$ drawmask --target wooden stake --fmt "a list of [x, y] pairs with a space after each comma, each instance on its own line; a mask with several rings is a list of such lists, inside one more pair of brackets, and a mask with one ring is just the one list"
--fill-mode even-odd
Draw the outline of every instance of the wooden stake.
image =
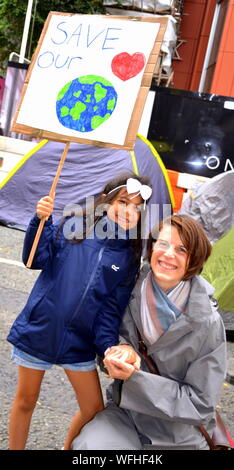
[[[28, 260], [26, 266], [27, 268], [31, 268], [31, 267], [34, 257], [40, 238], [46, 219], [46, 217], [43, 217], [40, 221], [40, 223], [34, 240]], [[66, 158], [70, 143], [71, 142], [67, 142], [64, 149], [61, 159], [59, 163], [55, 177], [50, 190], [49, 197], [53, 197], [63, 166], [64, 162]]]

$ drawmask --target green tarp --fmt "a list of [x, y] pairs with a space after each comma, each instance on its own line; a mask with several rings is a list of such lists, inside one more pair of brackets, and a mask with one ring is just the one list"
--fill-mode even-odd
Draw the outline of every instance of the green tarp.
[[207, 261], [203, 269], [202, 274], [205, 279], [212, 284], [215, 289], [215, 293], [214, 296], [218, 302], [221, 309], [230, 312], [234, 312], [234, 227], [213, 245], [212, 253], [210, 257]]

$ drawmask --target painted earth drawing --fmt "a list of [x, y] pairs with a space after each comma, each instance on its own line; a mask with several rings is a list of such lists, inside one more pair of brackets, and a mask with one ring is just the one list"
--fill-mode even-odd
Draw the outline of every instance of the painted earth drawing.
[[59, 122], [66, 127], [81, 132], [89, 132], [94, 130], [110, 118], [115, 108], [117, 100], [117, 94], [112, 84], [103, 77], [94, 75], [88, 75], [79, 77], [67, 83], [58, 93], [56, 104], [56, 111]]

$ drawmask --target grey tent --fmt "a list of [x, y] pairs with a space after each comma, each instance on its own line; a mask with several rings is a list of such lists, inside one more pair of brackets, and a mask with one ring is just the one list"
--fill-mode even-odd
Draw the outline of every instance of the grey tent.
[[192, 217], [201, 223], [209, 239], [213, 245], [213, 249], [210, 257], [204, 267], [202, 274], [215, 288], [215, 298], [218, 300], [220, 312], [223, 318], [227, 332], [233, 337], [234, 333], [234, 305], [233, 300], [234, 283], [233, 260], [234, 255], [233, 246], [234, 224], [234, 171], [229, 171], [216, 176], [196, 187], [193, 191], [193, 197], [186, 199], [181, 208], [179, 213], [184, 213]]
[[201, 223], [210, 241], [213, 243], [218, 240], [234, 226], [234, 171], [228, 171], [211, 178], [204, 183], [199, 184], [193, 191], [193, 197], [185, 200], [179, 212], [185, 214], [189, 215]]
[[[138, 135], [133, 152], [120, 149], [106, 148], [81, 144], [71, 143], [63, 169], [59, 180], [56, 192], [54, 215], [55, 221], [62, 217], [64, 207], [70, 204], [75, 204], [89, 196], [94, 196], [100, 193], [108, 180], [127, 171], [132, 171], [150, 177], [153, 187], [153, 191], [150, 204], [157, 204], [159, 208], [159, 216], [161, 220], [163, 213], [163, 205], [173, 204], [173, 196], [166, 170], [157, 152], [147, 139]], [[25, 230], [35, 210], [37, 201], [43, 196], [48, 195], [65, 144], [46, 140], [35, 153], [22, 164], [6, 183], [2, 185], [0, 192], [0, 224], [17, 229]]]

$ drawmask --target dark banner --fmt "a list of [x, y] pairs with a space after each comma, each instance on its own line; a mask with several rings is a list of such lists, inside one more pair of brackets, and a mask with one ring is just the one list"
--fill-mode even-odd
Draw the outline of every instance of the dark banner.
[[167, 169], [209, 177], [234, 169], [234, 98], [162, 87], [152, 86], [151, 90], [155, 91], [155, 98], [147, 137], [152, 143], [160, 155]]
[[129, 469], [129, 466], [147, 468], [157, 468], [163, 466], [170, 469], [177, 465], [181, 467], [182, 462], [189, 466], [192, 463], [201, 466], [214, 466], [214, 464], [221, 466], [226, 466], [230, 467], [233, 456], [231, 452], [196, 451], [182, 450], [173, 451], [157, 450], [154, 451], [150, 450], [137, 451], [131, 450], [112, 450], [68, 451], [42, 451], [37, 450], [15, 451], [6, 451], [0, 451], [0, 462], [2, 468], [22, 464], [25, 470], [32, 469], [35, 464], [40, 465], [45, 465], [56, 469], [60, 467], [63, 469], [81, 469], [83, 465], [83, 470], [90, 468], [109, 470], [125, 466]]

